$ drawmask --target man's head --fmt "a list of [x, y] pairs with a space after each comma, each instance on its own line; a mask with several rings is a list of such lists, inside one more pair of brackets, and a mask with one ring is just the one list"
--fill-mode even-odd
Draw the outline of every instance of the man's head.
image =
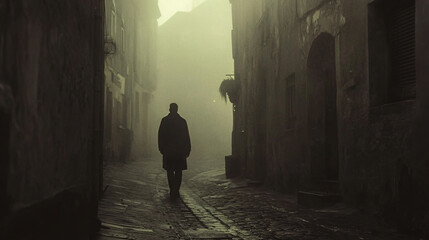
[[178, 111], [178, 105], [175, 103], [171, 103], [170, 106], [169, 110], [171, 114], [172, 113], [177, 113]]

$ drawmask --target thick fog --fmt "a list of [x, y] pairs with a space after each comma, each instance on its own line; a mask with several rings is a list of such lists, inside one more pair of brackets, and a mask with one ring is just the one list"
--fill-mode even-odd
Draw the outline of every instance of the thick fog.
[[[195, 2], [193, 10], [185, 12], [178, 12], [159, 26], [157, 40], [158, 55], [157, 60], [157, 88], [153, 95], [151, 106], [152, 110], [152, 140], [154, 153], [157, 157], [157, 132], [161, 119], [169, 113], [169, 104], [175, 102], [179, 107], [179, 114], [187, 120], [191, 138], [192, 150], [188, 165], [196, 164], [201, 161], [217, 164], [223, 163], [225, 155], [229, 155], [231, 151], [232, 113], [232, 106], [230, 102], [226, 103], [221, 97], [218, 90], [221, 83], [227, 74], [233, 73], [233, 65], [231, 41], [231, 34], [232, 24], [230, 4], [228, 0], [208, 0]], [[171, 13], [171, 9], [163, 9], [164, 4], [160, 4], [160, 11], [167, 10]]]

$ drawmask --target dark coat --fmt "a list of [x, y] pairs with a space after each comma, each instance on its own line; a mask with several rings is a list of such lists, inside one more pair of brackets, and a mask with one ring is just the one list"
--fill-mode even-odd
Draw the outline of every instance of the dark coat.
[[175, 114], [170, 113], [170, 114], [163, 118], [160, 125], [158, 133], [158, 144], [159, 150], [163, 156], [163, 168], [166, 170], [187, 170], [187, 163], [186, 158], [189, 156], [191, 149], [190, 137], [186, 120], [182, 118], [179, 114], [175, 113]]

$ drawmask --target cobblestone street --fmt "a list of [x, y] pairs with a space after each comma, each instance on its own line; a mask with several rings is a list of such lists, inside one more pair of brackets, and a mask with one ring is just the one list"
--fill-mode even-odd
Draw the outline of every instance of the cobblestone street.
[[273, 192], [255, 182], [242, 179], [229, 180], [225, 178], [222, 161], [217, 164], [211, 163], [196, 163], [190, 158], [190, 170], [184, 172], [184, 180], [181, 191], [181, 199], [174, 201], [169, 200], [168, 187], [165, 171], [161, 168], [160, 159], [143, 159], [122, 165], [116, 164], [107, 166], [105, 170], [105, 193], [100, 203], [99, 214], [102, 224], [98, 239], [102, 240], [117, 239], [416, 239], [409, 236], [400, 234], [392, 230], [373, 217], [365, 215], [356, 210], [341, 204], [325, 209], [314, 210], [297, 206], [295, 195], [287, 195]]

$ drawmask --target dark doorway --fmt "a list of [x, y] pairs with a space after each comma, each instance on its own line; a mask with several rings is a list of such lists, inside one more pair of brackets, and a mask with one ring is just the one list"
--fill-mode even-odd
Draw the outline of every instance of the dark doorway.
[[310, 50], [307, 64], [308, 70], [308, 98], [309, 102], [308, 111], [308, 120], [311, 166], [311, 171], [313, 179], [324, 180], [338, 180], [338, 153], [337, 98], [336, 76], [335, 57], [335, 40], [333, 36], [327, 33], [321, 33], [314, 41]]

